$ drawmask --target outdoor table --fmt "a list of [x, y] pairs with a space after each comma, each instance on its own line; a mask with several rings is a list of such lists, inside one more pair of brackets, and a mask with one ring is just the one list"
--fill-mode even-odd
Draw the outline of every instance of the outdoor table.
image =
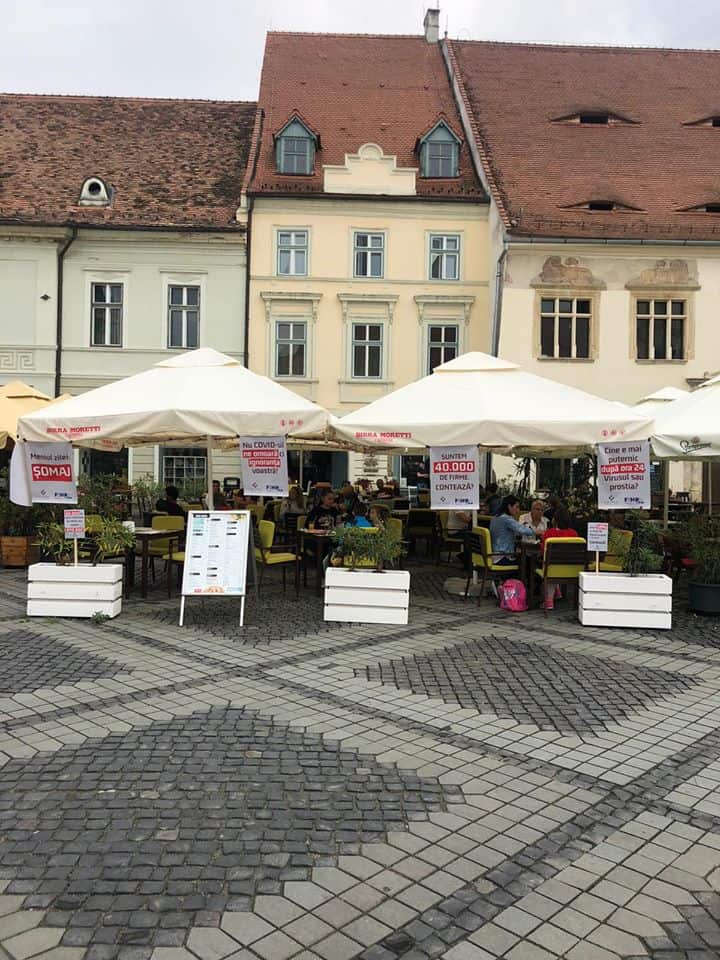
[[321, 596], [323, 575], [323, 562], [325, 555], [334, 543], [332, 536], [333, 531], [300, 529], [298, 533], [298, 545], [297, 562], [303, 564], [303, 583], [307, 584], [305, 549], [306, 540], [314, 543], [316, 563], [316, 572], [315, 591], [317, 596]]
[[[150, 541], [163, 539], [170, 540], [170, 547], [174, 550], [172, 540], [178, 540], [178, 531], [148, 527], [136, 527], [134, 533], [137, 542], [141, 543], [141, 596], [143, 599], [147, 598], [148, 583], [149, 549]], [[134, 562], [131, 566], [131, 571], [133, 572], [132, 581], [134, 581]]]
[[541, 545], [540, 541], [535, 540], [521, 539], [518, 545], [518, 552], [520, 577], [526, 586], [529, 607], [533, 605], [533, 601], [535, 596], [537, 561], [542, 555]]

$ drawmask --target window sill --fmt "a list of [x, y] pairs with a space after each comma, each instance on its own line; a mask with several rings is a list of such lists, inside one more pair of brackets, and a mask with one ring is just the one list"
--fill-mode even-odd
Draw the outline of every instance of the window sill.
[[296, 376], [272, 375], [272, 379], [281, 383], [293, 383], [316, 384], [320, 381], [316, 378]]
[[586, 364], [595, 362], [596, 358], [594, 357], [581, 358], [565, 357], [551, 357], [539, 356], [534, 358], [540, 362], [563, 363], [575, 363]]
[[370, 385], [391, 386], [395, 382], [387, 379], [367, 377], [356, 377], [358, 378], [339, 379], [338, 383], [342, 385]]
[[293, 279], [306, 280], [310, 274], [285, 274], [277, 273], [273, 276], [279, 280], [295, 280]]
[[688, 363], [688, 358], [680, 359], [661, 359], [649, 358], [645, 359], [635, 358], [635, 363], [645, 365], [668, 364], [676, 364], [676, 365]]
[[89, 345], [91, 349], [108, 349], [115, 350], [122, 349], [122, 344], [95, 344], [93, 343]]
[[353, 275], [352, 280], [355, 281], [361, 281], [382, 282], [386, 279], [384, 277], [377, 277], [361, 276]]

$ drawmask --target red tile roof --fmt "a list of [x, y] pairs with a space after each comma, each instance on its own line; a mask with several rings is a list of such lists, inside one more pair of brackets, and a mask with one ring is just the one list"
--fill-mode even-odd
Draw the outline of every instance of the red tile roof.
[[[0, 222], [54, 225], [72, 223], [118, 227], [158, 227], [243, 229], [234, 219], [239, 204], [256, 110], [254, 103], [182, 100], [168, 100], [0, 94]], [[96, 175], [114, 190], [110, 207], [90, 207], [77, 205], [84, 180]]]
[[[443, 115], [458, 134], [462, 128], [439, 45], [426, 43], [424, 37], [293, 33], [268, 33], [260, 86], [259, 104], [264, 113], [260, 152], [250, 191], [262, 194], [276, 193], [302, 195], [323, 193], [323, 164], [343, 164], [346, 152], [353, 154], [366, 142], [376, 142], [386, 154], [396, 155], [399, 167], [419, 167], [419, 159], [415, 149], [416, 141]], [[285, 176], [276, 171], [273, 137], [295, 113], [320, 135], [321, 149], [317, 155], [313, 176]], [[417, 195], [428, 198], [484, 200], [485, 196], [472, 164], [466, 143], [461, 144], [458, 179], [417, 179]]]
[[[657, 49], [530, 45], [489, 42], [451, 41], [449, 47], [460, 74], [491, 189], [507, 227], [512, 234], [568, 237], [702, 239], [720, 240], [720, 215], [687, 211], [688, 207], [720, 201], [720, 128], [686, 125], [720, 113], [720, 52]], [[606, 125], [585, 125], [557, 119], [599, 110], [615, 115], [616, 122]], [[607, 212], [570, 209], [571, 205], [610, 200], [632, 209]]]

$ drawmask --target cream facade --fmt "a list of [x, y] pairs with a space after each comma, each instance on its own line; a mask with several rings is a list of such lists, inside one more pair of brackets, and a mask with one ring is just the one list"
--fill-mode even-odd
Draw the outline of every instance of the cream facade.
[[[704, 245], [653, 244], [529, 242], [511, 240], [505, 247], [498, 346], [500, 355], [520, 364], [527, 370], [608, 398], [632, 404], [667, 385], [688, 390], [720, 369], [720, 342], [716, 316], [720, 285], [720, 248]], [[700, 466], [688, 463], [671, 466], [671, 487], [700, 496]]]
[[[250, 305], [250, 369], [272, 377], [340, 416], [428, 373], [436, 364], [468, 350], [489, 349], [487, 204], [415, 199], [415, 170], [401, 170], [374, 145], [365, 145], [356, 154], [347, 156], [345, 166], [324, 167], [326, 195], [312, 198], [257, 197], [252, 210]], [[350, 472], [363, 473], [363, 463], [355, 457]], [[390, 472], [380, 463], [378, 474]]]
[[[0, 382], [21, 379], [54, 396], [57, 377], [60, 392], [76, 394], [143, 370], [183, 349], [208, 345], [243, 360], [245, 327], [245, 232], [165, 232], [79, 229], [74, 237], [68, 229], [2, 228], [3, 243], [0, 253]], [[83, 451], [80, 456], [81, 468], [99, 472], [127, 470], [130, 479], [149, 474], [160, 481], [181, 482], [185, 476], [205, 469], [204, 451], [149, 447], [131, 450], [112, 463], [106, 456]], [[238, 476], [241, 461], [237, 455], [218, 452], [213, 458], [213, 477]], [[61, 348], [58, 367], [57, 345], [58, 251], [68, 243], [63, 262]]]

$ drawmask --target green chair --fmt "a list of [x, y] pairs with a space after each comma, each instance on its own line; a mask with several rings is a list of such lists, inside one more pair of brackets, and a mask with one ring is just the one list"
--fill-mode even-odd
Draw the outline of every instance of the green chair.
[[297, 557], [295, 552], [291, 552], [285, 548], [273, 553], [273, 546], [275, 531], [275, 522], [261, 519], [253, 528], [253, 540], [256, 564], [260, 566], [259, 584], [262, 584], [265, 568], [275, 566], [281, 566], [283, 578], [283, 590], [286, 590], [286, 570], [288, 564], [296, 565]]
[[471, 567], [466, 583], [465, 595], [467, 599], [473, 572], [480, 574], [481, 582], [478, 598], [478, 604], [480, 604], [485, 593], [486, 584], [488, 580], [493, 583], [500, 582], [512, 574], [518, 575], [519, 567], [518, 563], [508, 564], [498, 564], [494, 559], [505, 554], [493, 554], [492, 549], [492, 543], [489, 529], [479, 526], [474, 526], [470, 535]]
[[[575, 537], [557, 537], [544, 540], [544, 554], [542, 567], [539, 574], [543, 582], [543, 596], [546, 588], [564, 585], [573, 587], [577, 598], [579, 574], [587, 569], [587, 544], [585, 538]], [[547, 616], [547, 605], [543, 603], [544, 616]]]

